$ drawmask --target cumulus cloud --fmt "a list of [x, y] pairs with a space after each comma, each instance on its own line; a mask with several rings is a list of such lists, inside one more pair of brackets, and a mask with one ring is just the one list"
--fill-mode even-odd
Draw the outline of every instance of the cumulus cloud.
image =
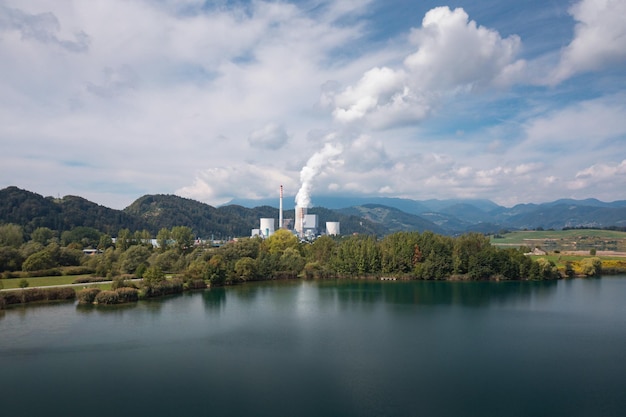
[[577, 172], [574, 179], [568, 182], [568, 186], [570, 189], [577, 190], [593, 186], [605, 188], [608, 182], [612, 188], [618, 185], [626, 186], [626, 159], [621, 161], [621, 163], [598, 163]]
[[197, 172], [193, 184], [179, 188], [175, 194], [185, 197], [206, 202], [215, 206], [226, 203], [236, 197], [254, 199], [276, 194], [278, 185], [284, 184], [286, 189], [295, 189], [296, 185], [294, 180], [281, 170], [270, 166], [247, 163], [240, 163], [235, 166], [210, 168]]
[[[417, 51], [407, 56], [402, 68], [377, 67], [365, 72], [357, 83], [334, 95], [335, 108], [333, 114], [336, 120], [343, 122], [351, 122], [367, 118], [372, 127], [383, 127], [422, 120], [429, 115], [442, 96], [479, 88], [509, 85], [517, 80], [525, 67], [524, 60], [515, 60], [522, 44], [518, 36], [501, 37], [497, 31], [477, 25], [462, 8], [438, 7], [427, 12], [420, 28], [412, 30], [410, 38]], [[328, 101], [328, 93], [323, 100]]]
[[411, 40], [419, 49], [405, 59], [405, 65], [410, 71], [411, 77], [416, 85], [425, 90], [447, 90], [465, 87], [484, 86], [502, 84], [509, 80], [514, 72], [518, 71], [523, 62], [515, 59], [520, 49], [521, 41], [516, 34], [503, 39], [497, 31], [477, 25], [462, 8], [451, 9], [447, 7], [438, 7], [427, 12], [422, 22], [422, 28], [412, 29]]
[[556, 84], [576, 74], [601, 69], [613, 63], [626, 61], [626, 26], [623, 21], [626, 14], [626, 3], [622, 0], [581, 0], [570, 8], [569, 12], [576, 21], [574, 38], [569, 45], [562, 50], [560, 62], [550, 77], [550, 83]]

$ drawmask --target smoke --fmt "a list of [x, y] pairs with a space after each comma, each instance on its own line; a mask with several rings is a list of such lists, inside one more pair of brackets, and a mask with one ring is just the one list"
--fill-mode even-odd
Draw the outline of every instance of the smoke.
[[296, 205], [299, 207], [309, 207], [310, 203], [311, 203], [310, 196], [313, 186], [313, 181], [321, 172], [326, 165], [330, 162], [331, 158], [340, 154], [343, 149], [339, 144], [334, 145], [330, 143], [326, 143], [322, 149], [311, 156], [300, 172], [300, 178], [301, 186], [295, 198]]

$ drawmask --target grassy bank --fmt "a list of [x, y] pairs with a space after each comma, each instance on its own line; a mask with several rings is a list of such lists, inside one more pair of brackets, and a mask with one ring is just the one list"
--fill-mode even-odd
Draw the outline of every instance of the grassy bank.
[[552, 251], [557, 250], [564, 251], [589, 250], [593, 249], [605, 251], [626, 251], [626, 232], [596, 229], [574, 229], [570, 230], [522, 231], [510, 232], [496, 235], [491, 237], [491, 243], [496, 246], [511, 247], [527, 246], [532, 248], [537, 247]]

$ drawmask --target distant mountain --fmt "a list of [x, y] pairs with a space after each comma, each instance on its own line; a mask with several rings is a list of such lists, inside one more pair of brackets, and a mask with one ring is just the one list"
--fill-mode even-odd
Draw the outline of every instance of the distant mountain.
[[[382, 236], [396, 231], [427, 230], [443, 234], [458, 234], [470, 231], [493, 233], [505, 229], [561, 229], [565, 227], [626, 227], [626, 201], [604, 202], [595, 199], [579, 200], [564, 199], [542, 204], [520, 204], [510, 208], [500, 206], [488, 200], [469, 200], [461, 199], [417, 201], [397, 198], [355, 198], [318, 197], [315, 202], [323, 202], [328, 205], [310, 208], [308, 212], [319, 216], [319, 230], [323, 230], [327, 221], [340, 221], [342, 234], [362, 233]], [[144, 195], [123, 210], [114, 210], [75, 196], [59, 198], [46, 197], [15, 187], [0, 189], [0, 223], [13, 223], [22, 225], [28, 234], [38, 227], [48, 227], [54, 230], [64, 231], [79, 226], [91, 227], [114, 236], [120, 229], [147, 230], [155, 236], [161, 228], [171, 228], [175, 226], [189, 226], [197, 236], [204, 238], [222, 238], [240, 236], [249, 236], [251, 229], [259, 228], [259, 218], [271, 218], [278, 219], [278, 199], [253, 201], [270, 203], [250, 207], [232, 204], [216, 208], [201, 202], [172, 195]], [[293, 204], [285, 204], [284, 219], [294, 218]]]
[[389, 233], [401, 231], [414, 230], [422, 232], [429, 231], [440, 234], [447, 234], [445, 229], [430, 221], [418, 216], [404, 212], [395, 208], [378, 204], [366, 204], [361, 206], [357, 206], [336, 210], [342, 213], [364, 218], [373, 222], [384, 225]]

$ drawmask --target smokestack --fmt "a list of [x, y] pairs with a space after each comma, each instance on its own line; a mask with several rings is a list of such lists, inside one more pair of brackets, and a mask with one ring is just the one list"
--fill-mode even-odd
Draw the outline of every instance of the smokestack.
[[281, 229], [283, 228], [283, 185], [280, 185], [280, 191], [279, 210], [279, 221], [278, 228]]

